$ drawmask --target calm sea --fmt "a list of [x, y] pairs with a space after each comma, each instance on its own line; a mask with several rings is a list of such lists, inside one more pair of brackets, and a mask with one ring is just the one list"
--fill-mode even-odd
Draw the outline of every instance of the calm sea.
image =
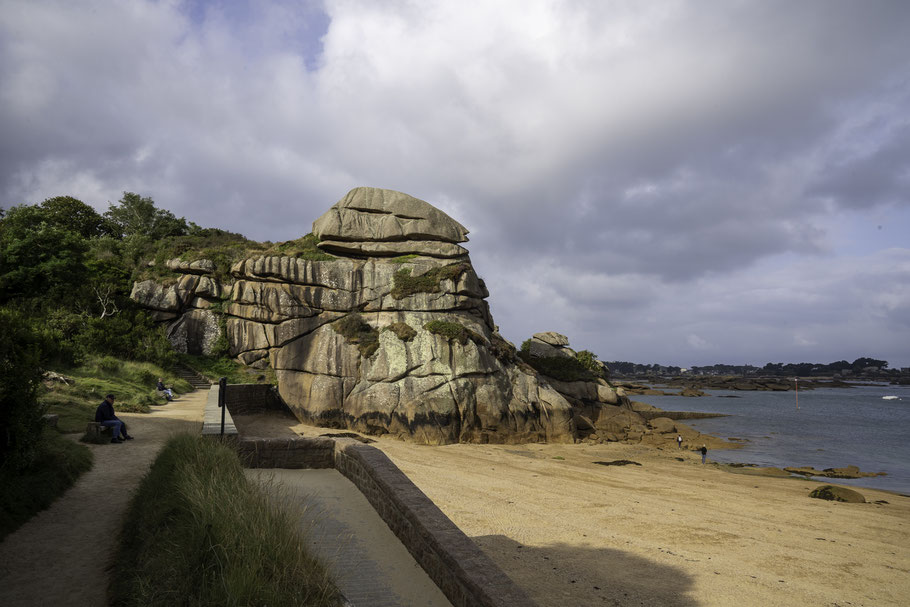
[[[701, 432], [725, 438], [736, 437], [749, 440], [741, 450], [711, 450], [708, 458], [727, 463], [738, 462], [769, 466], [812, 466], [818, 469], [855, 465], [865, 472], [886, 472], [887, 476], [851, 480], [831, 479], [834, 483], [878, 488], [910, 494], [910, 386], [875, 385], [849, 388], [826, 388], [799, 392], [798, 410], [795, 391], [782, 392], [708, 391], [709, 396], [694, 398], [671, 396], [635, 396], [631, 398], [668, 410], [725, 413], [728, 417], [683, 421]], [[896, 395], [902, 400], [882, 400], [885, 395]]]

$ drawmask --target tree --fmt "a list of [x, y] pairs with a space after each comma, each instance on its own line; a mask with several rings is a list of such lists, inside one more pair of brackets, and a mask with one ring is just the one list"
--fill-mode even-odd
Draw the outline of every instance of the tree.
[[92, 238], [104, 234], [105, 222], [103, 217], [90, 206], [79, 200], [68, 196], [57, 196], [46, 200], [40, 205], [45, 220], [59, 227], [73, 231], [85, 238]]
[[104, 216], [107, 220], [109, 228], [114, 235], [123, 238], [134, 236], [141, 236], [153, 239], [158, 239], [170, 236], [179, 236], [187, 234], [189, 229], [184, 218], [177, 218], [170, 211], [156, 208], [153, 200], [149, 197], [144, 198], [132, 192], [125, 192], [118, 205], [111, 205]]
[[30, 462], [43, 428], [43, 408], [37, 403], [37, 394], [42, 375], [40, 339], [29, 329], [27, 319], [14, 311], [0, 308], [0, 356], [0, 467], [21, 468]]

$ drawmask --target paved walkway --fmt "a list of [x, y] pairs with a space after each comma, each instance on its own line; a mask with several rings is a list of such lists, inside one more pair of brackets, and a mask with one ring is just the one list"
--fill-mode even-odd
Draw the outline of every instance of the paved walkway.
[[379, 516], [359, 490], [345, 477], [333, 469], [325, 470], [247, 470], [248, 477], [262, 480], [273, 479], [279, 483], [278, 493], [283, 491], [292, 503], [300, 504], [302, 511], [301, 523], [314, 554], [325, 562], [335, 576], [342, 592], [354, 607], [451, 607], [450, 603]]
[[83, 607], [107, 606], [108, 566], [115, 553], [118, 533], [130, 498], [135, 488], [166, 440], [174, 434], [182, 431], [199, 432], [207, 390], [201, 390], [181, 396], [167, 405], [154, 407], [151, 414], [117, 414], [125, 421], [135, 440], [121, 444], [87, 445], [93, 450], [95, 459], [93, 468], [81, 476], [74, 486], [44, 511], [38, 514], [4, 540], [0, 546], [0, 604], [4, 607], [45, 605]]

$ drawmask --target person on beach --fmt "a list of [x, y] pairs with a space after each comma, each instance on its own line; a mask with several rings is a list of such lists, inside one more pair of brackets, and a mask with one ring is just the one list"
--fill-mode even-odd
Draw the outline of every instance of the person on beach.
[[700, 450], [702, 458], [702, 464], [705, 464], [706, 460], [707, 449], [705, 444], [703, 444]]
[[[112, 438], [111, 443], [121, 443], [125, 440], [132, 440], [134, 437], [128, 434], [126, 424], [116, 416], [113, 407], [113, 403], [116, 397], [112, 394], [108, 394], [96, 410], [95, 421], [104, 426], [112, 428]], [[120, 436], [124, 437], [121, 440]]]
[[166, 387], [163, 383], [162, 378], [159, 378], [156, 387], [157, 391], [163, 393], [168, 401], [173, 400], [173, 394], [171, 389]]
[[677, 438], [678, 448], [681, 449], [682, 447], [683, 439], [681, 435], [678, 435]]

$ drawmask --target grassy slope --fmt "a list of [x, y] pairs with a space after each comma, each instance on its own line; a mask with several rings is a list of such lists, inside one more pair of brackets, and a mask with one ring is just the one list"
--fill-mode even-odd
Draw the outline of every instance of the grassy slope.
[[170, 439], [139, 486], [128, 510], [112, 577], [111, 598], [114, 605], [169, 606], [175, 604], [204, 605], [304, 605], [319, 606], [340, 605], [339, 595], [325, 568], [305, 552], [305, 543], [299, 532], [296, 517], [280, 507], [245, 477], [236, 454], [222, 444], [197, 436], [181, 435]]
[[94, 420], [95, 409], [109, 392], [116, 395], [115, 409], [120, 412], [133, 412], [148, 413], [150, 405], [163, 405], [167, 400], [158, 396], [154, 386], [159, 377], [178, 394], [191, 391], [192, 387], [184, 380], [150, 363], [122, 361], [108, 357], [89, 359], [83, 366], [62, 370], [62, 374], [76, 381], [71, 385], [57, 383], [40, 394], [39, 401], [50, 406], [48, 412], [59, 416], [58, 427], [62, 432], [80, 432], [84, 430], [87, 422]]

